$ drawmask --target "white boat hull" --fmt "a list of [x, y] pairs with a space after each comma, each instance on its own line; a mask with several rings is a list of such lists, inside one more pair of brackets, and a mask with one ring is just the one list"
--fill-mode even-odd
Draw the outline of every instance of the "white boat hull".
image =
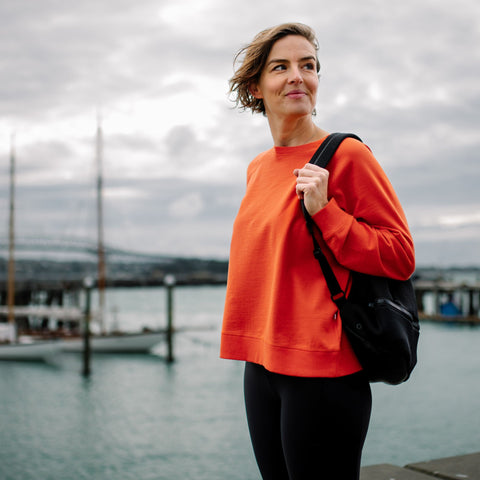
[[[102, 336], [92, 335], [90, 338], [90, 347], [92, 352], [97, 353], [148, 353], [151, 349], [165, 338], [165, 332], [149, 332], [145, 333], [132, 334], [128, 333], [122, 334], [111, 334]], [[84, 348], [84, 340], [79, 337], [74, 339], [65, 339], [60, 342], [62, 350], [66, 352], [82, 352]]]
[[0, 360], [7, 361], [39, 361], [48, 362], [58, 354], [61, 350], [61, 342], [57, 341], [50, 342], [48, 341], [40, 342], [28, 343], [8, 344], [0, 345]]

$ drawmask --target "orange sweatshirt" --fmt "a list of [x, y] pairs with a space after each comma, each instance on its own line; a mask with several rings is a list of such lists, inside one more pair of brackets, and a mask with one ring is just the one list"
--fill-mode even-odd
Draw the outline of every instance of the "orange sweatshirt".
[[[321, 142], [292, 147], [274, 147], [256, 157], [248, 167], [246, 192], [234, 224], [221, 341], [220, 357], [257, 363], [274, 372], [288, 375], [311, 377], [333, 377], [351, 374], [362, 369], [342, 330], [341, 319], [333, 302], [319, 265], [313, 254], [313, 247], [295, 191], [296, 179], [292, 170], [305, 166]], [[384, 172], [368, 148], [356, 140], [348, 138], [341, 145], [327, 167], [330, 172], [328, 192], [329, 204], [312, 217], [322, 232], [320, 244], [342, 287], [348, 289], [351, 270], [400, 279], [408, 279], [414, 271], [414, 247], [405, 217], [396, 195]]]

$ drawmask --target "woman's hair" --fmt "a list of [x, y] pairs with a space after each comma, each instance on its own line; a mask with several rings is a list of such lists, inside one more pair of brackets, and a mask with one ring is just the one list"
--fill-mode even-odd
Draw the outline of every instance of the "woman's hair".
[[[299, 23], [286, 23], [265, 30], [256, 35], [251, 43], [240, 50], [234, 58], [234, 65], [241, 62], [241, 64], [229, 82], [230, 88], [230, 93], [234, 95], [234, 101], [237, 108], [239, 105], [244, 109], [251, 109], [253, 113], [261, 113], [265, 114], [265, 108], [263, 100], [255, 98], [250, 91], [252, 84], [258, 83], [262, 72], [274, 43], [284, 37], [291, 35], [297, 35], [302, 36], [308, 40], [318, 52], [318, 43], [314, 31], [306, 25]], [[320, 69], [320, 64], [317, 58], [316, 67], [318, 73]]]

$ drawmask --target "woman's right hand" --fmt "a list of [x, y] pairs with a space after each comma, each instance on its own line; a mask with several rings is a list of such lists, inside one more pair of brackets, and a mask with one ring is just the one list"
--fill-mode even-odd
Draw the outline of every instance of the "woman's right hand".
[[307, 163], [303, 168], [294, 170], [294, 174], [297, 178], [296, 189], [296, 193], [299, 199], [303, 199], [305, 207], [311, 216], [315, 215], [319, 211], [327, 205], [328, 201], [328, 187], [329, 171], [311, 163]]

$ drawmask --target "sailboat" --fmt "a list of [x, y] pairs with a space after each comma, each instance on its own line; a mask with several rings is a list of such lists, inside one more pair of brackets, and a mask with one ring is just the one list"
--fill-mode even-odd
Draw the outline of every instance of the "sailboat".
[[[99, 115], [97, 120], [96, 143], [96, 185], [97, 207], [97, 271], [98, 307], [96, 314], [96, 320], [99, 326], [100, 334], [91, 335], [90, 340], [91, 351], [97, 353], [147, 353], [157, 344], [165, 339], [166, 330], [155, 330], [145, 329], [141, 332], [136, 333], [116, 331], [107, 333], [105, 323], [105, 300], [106, 278], [106, 258], [104, 240], [103, 215], [103, 134]], [[69, 339], [62, 342], [62, 351], [73, 352], [79, 352], [83, 350], [83, 341], [79, 339]]]
[[29, 361], [49, 361], [59, 353], [61, 349], [60, 343], [55, 341], [35, 341], [32, 339], [19, 339], [17, 333], [15, 315], [18, 311], [15, 307], [15, 159], [14, 138], [12, 134], [11, 144], [10, 161], [10, 186], [9, 209], [9, 246], [8, 269], [7, 300], [7, 323], [4, 327], [3, 341], [0, 345], [0, 360]]
[[[71, 319], [79, 322], [85, 315], [77, 308], [69, 309], [32, 306], [23, 307], [15, 306], [15, 154], [12, 136], [10, 163], [10, 196], [8, 283], [7, 292], [7, 307], [0, 307], [0, 314], [7, 316], [8, 322], [2, 336], [0, 328], [0, 360], [50, 361], [56, 354], [62, 351], [69, 352], [80, 352], [84, 349], [83, 339], [77, 335], [70, 335], [66, 337], [57, 331], [48, 335], [55, 340], [47, 340], [34, 334], [28, 335], [17, 335], [15, 316], [39, 316], [52, 318]], [[122, 332], [106, 332], [104, 315], [105, 309], [105, 291], [106, 283], [105, 250], [103, 235], [103, 184], [102, 165], [103, 147], [102, 130], [99, 120], [96, 135], [97, 191], [97, 251], [98, 263], [97, 284], [99, 303], [95, 318], [98, 322], [100, 329], [100, 334], [90, 335], [90, 347], [92, 352], [99, 353], [148, 353], [152, 348], [166, 338], [166, 329], [160, 330], [144, 330], [138, 333]]]

